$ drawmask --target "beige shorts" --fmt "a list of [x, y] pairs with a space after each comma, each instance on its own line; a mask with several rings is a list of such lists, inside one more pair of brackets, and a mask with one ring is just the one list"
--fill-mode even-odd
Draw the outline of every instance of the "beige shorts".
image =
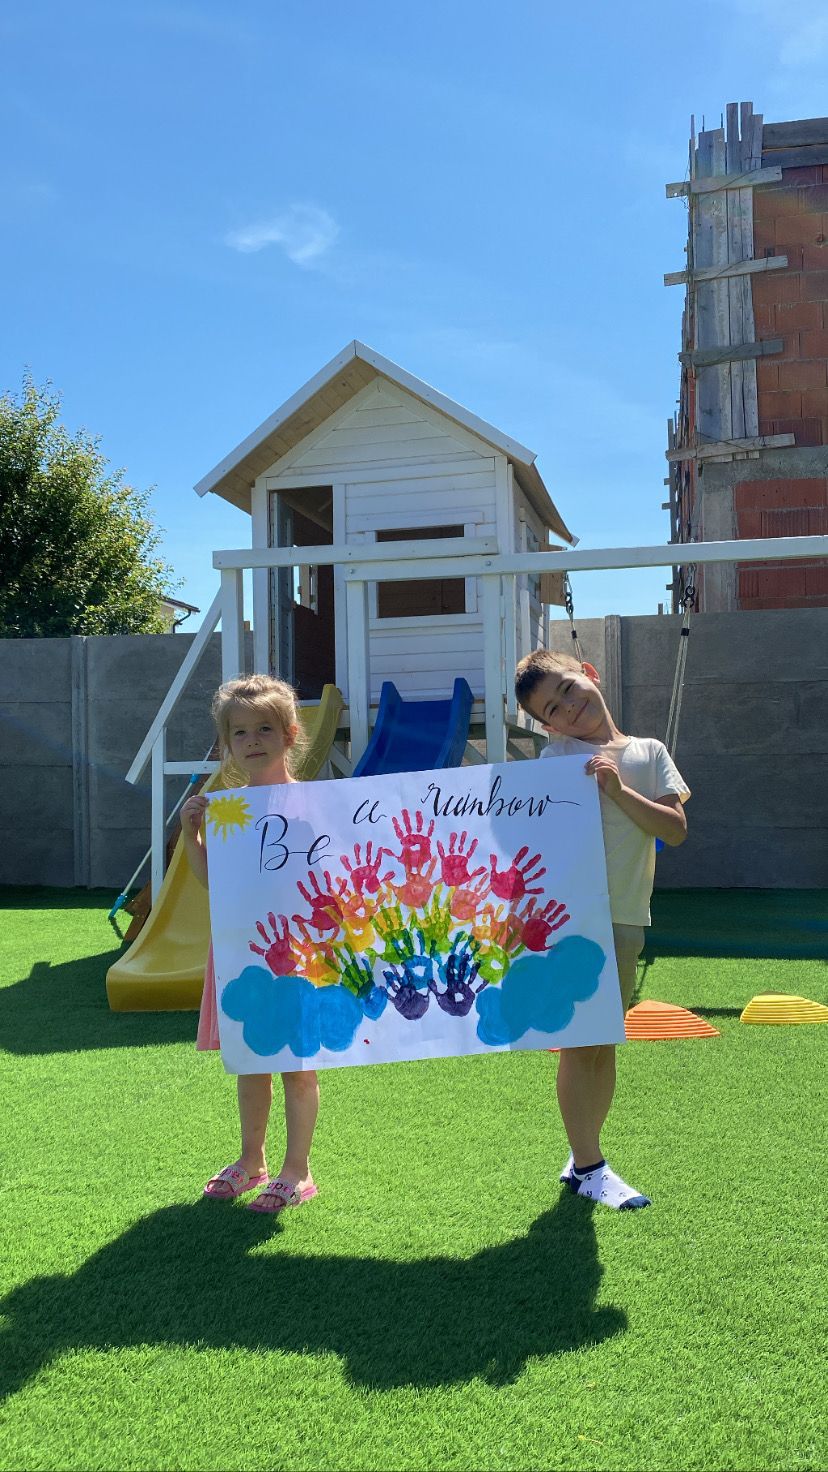
[[644, 927], [613, 923], [613, 933], [623, 1008], [626, 1013], [630, 1006], [635, 989], [637, 970], [637, 963], [644, 946], [645, 938]]

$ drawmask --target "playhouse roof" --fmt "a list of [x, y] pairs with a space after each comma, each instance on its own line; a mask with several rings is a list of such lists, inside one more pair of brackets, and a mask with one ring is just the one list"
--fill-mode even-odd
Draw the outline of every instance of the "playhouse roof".
[[251, 509], [251, 489], [255, 478], [288, 452], [370, 382], [379, 377], [386, 378], [450, 418], [508, 457], [514, 469], [515, 478], [546, 526], [570, 544], [575, 540], [560, 516], [535, 465], [536, 456], [531, 450], [356, 339], [338, 354], [196, 484], [195, 489], [199, 496], [211, 491], [247, 511]]

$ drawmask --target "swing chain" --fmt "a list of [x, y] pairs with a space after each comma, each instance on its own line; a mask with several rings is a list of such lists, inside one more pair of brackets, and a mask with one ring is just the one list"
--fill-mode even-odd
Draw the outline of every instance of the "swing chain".
[[697, 592], [695, 584], [696, 564], [689, 564], [686, 580], [682, 585], [678, 603], [682, 616], [679, 644], [665, 738], [665, 744], [670, 755], [674, 755], [677, 743], [685, 680], [685, 675], [690, 629], [690, 617], [697, 604]]
[[563, 583], [564, 605], [571, 627], [571, 635], [574, 645], [576, 657], [579, 663], [583, 665], [584, 658], [574, 621], [574, 603], [571, 585], [568, 574], [564, 573]]
[[688, 580], [683, 587], [678, 600], [679, 611], [684, 614], [696, 609], [697, 605], [697, 591], [694, 580], [695, 574], [695, 564], [688, 569]]

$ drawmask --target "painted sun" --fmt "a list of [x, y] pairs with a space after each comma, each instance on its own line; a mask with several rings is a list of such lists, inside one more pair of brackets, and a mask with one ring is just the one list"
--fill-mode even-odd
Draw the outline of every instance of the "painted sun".
[[252, 819], [252, 815], [243, 795], [215, 797], [210, 802], [207, 813], [207, 820], [211, 825], [215, 833], [220, 834], [223, 839], [238, 828], [242, 830], [248, 827]]

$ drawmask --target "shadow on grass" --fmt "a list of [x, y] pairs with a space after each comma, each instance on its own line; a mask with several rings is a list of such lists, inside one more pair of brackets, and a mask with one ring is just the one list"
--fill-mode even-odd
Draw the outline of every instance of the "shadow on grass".
[[[47, 960], [35, 961], [28, 976], [0, 988], [0, 1038], [4, 1049], [18, 1055], [34, 1055], [195, 1041], [196, 1013], [114, 1013], [109, 1009], [105, 982], [108, 969], [123, 953], [123, 947], [114, 947], [108, 951], [53, 965]], [[113, 891], [0, 886], [0, 910], [13, 915], [25, 910], [31, 912], [32, 943], [28, 954], [49, 950], [44, 940], [60, 922], [54, 912], [92, 911], [100, 919], [100, 931], [91, 942], [99, 945], [101, 937], [115, 938], [105, 916], [115, 897]]]
[[196, 1013], [113, 1013], [108, 1006], [105, 981], [108, 969], [122, 952], [118, 949], [101, 954], [52, 966], [48, 961], [36, 961], [28, 977], [0, 989], [0, 1039], [5, 1050], [17, 1055], [43, 1055], [68, 1052], [195, 1041], [197, 1022]]
[[647, 934], [645, 957], [651, 960], [660, 956], [684, 956], [729, 958], [818, 959], [828, 958], [828, 890], [687, 889], [683, 890], [656, 890], [652, 899], [652, 927]]
[[530, 1357], [562, 1354], [626, 1331], [627, 1316], [620, 1308], [594, 1305], [601, 1278], [591, 1205], [566, 1193], [534, 1222], [526, 1235], [464, 1259], [439, 1257], [393, 1262], [361, 1257], [307, 1257], [287, 1253], [255, 1253], [255, 1248], [282, 1230], [282, 1225], [236, 1207], [207, 1202], [167, 1207], [146, 1218], [88, 1260], [73, 1276], [35, 1278], [0, 1302], [8, 1324], [0, 1336], [0, 1396], [12, 1395], [43, 1367], [70, 1349], [163, 1345], [339, 1354], [351, 1384], [379, 1389], [459, 1383], [479, 1375], [495, 1386], [513, 1382]]

